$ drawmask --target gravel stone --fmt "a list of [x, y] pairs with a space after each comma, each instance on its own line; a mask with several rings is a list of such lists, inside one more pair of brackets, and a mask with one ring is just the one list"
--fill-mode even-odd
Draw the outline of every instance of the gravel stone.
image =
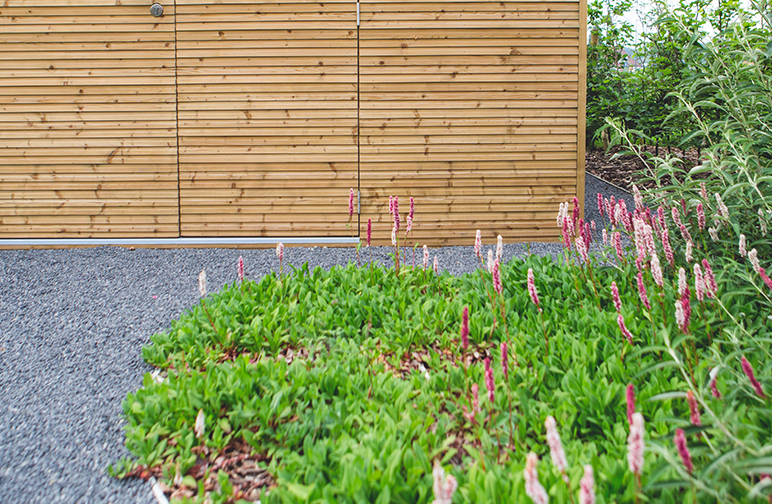
[[[101, 247], [81, 249], [0, 251], [0, 503], [155, 503], [148, 483], [136, 479], [121, 481], [109, 477], [105, 467], [126, 455], [120, 405], [126, 395], [141, 386], [143, 374], [152, 370], [141, 358], [140, 349], [153, 333], [167, 329], [171, 321], [198, 301], [198, 273], [205, 268], [210, 292], [235, 279], [237, 258], [243, 255], [247, 277], [257, 279], [278, 267], [275, 250], [197, 249], [137, 249]], [[286, 247], [285, 264], [329, 267], [355, 260], [354, 248]], [[436, 253], [441, 268], [455, 275], [474, 270], [477, 264], [471, 245], [430, 249], [431, 259]], [[599, 221], [595, 200], [597, 192], [617, 197], [626, 196], [632, 209], [631, 197], [587, 173], [586, 184], [587, 218]], [[504, 260], [525, 255], [528, 249], [536, 254], [559, 256], [561, 245], [553, 243], [504, 244]], [[373, 247], [373, 259], [389, 265], [389, 247]], [[416, 224], [420, 227], [420, 200]], [[422, 263], [420, 248], [415, 261]]]

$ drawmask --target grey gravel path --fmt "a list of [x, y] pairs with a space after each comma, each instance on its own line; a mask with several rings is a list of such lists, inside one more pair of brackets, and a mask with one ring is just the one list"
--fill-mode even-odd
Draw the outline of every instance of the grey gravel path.
[[[172, 320], [197, 301], [197, 274], [206, 268], [210, 291], [234, 280], [238, 255], [244, 256], [248, 278], [258, 278], [277, 266], [274, 250], [192, 249], [164, 250], [103, 247], [88, 249], [0, 251], [0, 503], [154, 503], [148, 484], [139, 480], [117, 481], [106, 475], [106, 466], [127, 454], [122, 442], [121, 400], [141, 385], [143, 374], [151, 369], [140, 358], [140, 347], [148, 342], [150, 334], [167, 328]], [[286, 248], [286, 260], [290, 263], [329, 266], [348, 263], [355, 256], [352, 248]], [[457, 275], [477, 265], [471, 247], [449, 247], [435, 250], [441, 267]], [[597, 220], [596, 192], [619, 197], [622, 192], [587, 174], [587, 217]], [[558, 254], [559, 244], [532, 243], [530, 250], [539, 254]], [[525, 255], [525, 245], [505, 245], [505, 258]], [[378, 248], [373, 256], [385, 262], [389, 249]]]

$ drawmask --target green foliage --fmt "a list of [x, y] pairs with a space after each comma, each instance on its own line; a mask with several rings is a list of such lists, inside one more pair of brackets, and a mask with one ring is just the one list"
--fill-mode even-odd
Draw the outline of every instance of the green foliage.
[[[144, 359], [169, 373], [163, 382], [146, 375], [143, 387], [124, 401], [127, 446], [137, 459], [116, 464], [116, 474], [126, 474], [135, 467], [160, 467], [168, 478], [189, 473], [201, 459], [202, 449], [215, 455], [237, 440], [248, 443], [277, 482], [263, 502], [433, 502], [431, 464], [441, 462], [459, 481], [455, 502], [531, 502], [524, 492], [523, 467], [526, 454], [532, 450], [541, 456], [540, 480], [556, 502], [569, 502], [569, 492], [575, 496], [585, 463], [596, 470], [598, 502], [636, 502], [636, 482], [626, 463], [628, 426], [625, 408], [625, 385], [633, 382], [649, 433], [643, 495], [655, 502], [681, 502], [689, 477], [667, 461], [673, 458], [672, 430], [689, 424], [684, 392], [691, 389], [716, 415], [716, 424], [704, 422], [704, 438], [693, 437], [695, 464], [705, 468], [711, 492], [745, 503], [748, 491], [729, 478], [726, 467], [744, 476], [764, 466], [763, 454], [771, 432], [767, 403], [756, 400], [737, 362], [739, 353], [748, 355], [769, 388], [770, 361], [748, 350], [769, 341], [769, 322], [757, 303], [770, 306], [737, 270], [721, 274], [722, 302], [701, 304], [689, 338], [678, 337], [671, 308], [678, 297], [675, 271], [667, 270], [669, 281], [657, 295], [665, 308], [646, 309], [637, 296], [635, 265], [609, 266], [608, 258], [594, 257], [590, 265], [553, 263], [550, 259], [531, 257], [502, 266], [506, 320], [501, 320], [490, 274], [482, 270], [458, 278], [403, 266], [398, 275], [391, 269], [349, 266], [325, 271], [304, 266], [291, 274], [231, 285], [203, 300], [214, 321], [214, 328], [198, 304], [143, 349]], [[569, 461], [569, 487], [549, 462], [543, 422], [548, 415], [556, 417]], [[625, 323], [636, 338], [631, 346], [621, 335], [609, 287], [613, 280], [619, 287]], [[197, 503], [210, 493], [214, 502], [233, 502], [237, 498], [224, 472], [213, 491], [198, 490]], [[494, 402], [487, 400], [482, 362], [474, 355], [491, 357], [495, 384]], [[726, 397], [721, 402], [707, 393], [707, 370], [721, 365], [719, 384]], [[463, 353], [458, 338], [463, 306], [470, 308], [470, 349]], [[525, 281], [529, 267], [534, 271], [545, 322], [529, 297]], [[721, 306], [746, 313], [741, 328], [728, 324]], [[473, 407], [469, 391], [473, 382], [481, 386], [480, 411], [465, 416]], [[508, 379], [504, 376], [498, 348], [501, 341], [509, 342]], [[196, 438], [194, 427], [199, 410], [203, 412], [206, 428], [203, 438]], [[718, 456], [713, 447], [732, 449], [732, 459], [709, 465]], [[696, 350], [700, 359], [685, 371], [685, 356]], [[735, 437], [753, 450], [738, 450]], [[736, 331], [754, 331], [751, 340]]]

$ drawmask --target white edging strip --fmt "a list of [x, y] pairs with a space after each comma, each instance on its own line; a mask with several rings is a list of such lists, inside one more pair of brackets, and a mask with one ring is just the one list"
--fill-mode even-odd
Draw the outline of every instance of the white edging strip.
[[5, 246], [90, 246], [133, 245], [139, 246], [152, 245], [247, 245], [266, 245], [281, 242], [285, 244], [357, 244], [361, 240], [357, 237], [278, 237], [210, 238], [202, 237], [200, 238], [124, 238], [104, 239], [98, 238], [24, 239], [0, 239], [0, 247]]
[[169, 502], [165, 495], [161, 489], [159, 482], [153, 477], [148, 480], [152, 486], [152, 492], [158, 504], [169, 504]]

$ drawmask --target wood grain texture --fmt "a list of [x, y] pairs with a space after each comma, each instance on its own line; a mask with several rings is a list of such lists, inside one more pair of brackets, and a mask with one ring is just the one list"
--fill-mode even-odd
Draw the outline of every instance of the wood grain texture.
[[363, 226], [371, 219], [377, 244], [390, 243], [391, 225], [386, 206], [390, 195], [400, 195], [404, 213], [410, 195], [417, 200], [413, 239], [432, 244], [471, 244], [478, 228], [491, 243], [499, 233], [507, 241], [557, 239], [558, 232], [553, 219], [559, 203], [571, 198], [583, 183], [577, 176], [578, 133], [582, 126], [579, 119], [582, 61], [580, 2], [475, 2], [432, 0], [410, 3], [391, 0], [366, 0], [361, 3], [360, 52], [360, 183], [363, 190]]
[[179, 234], [177, 171], [174, 4], [165, 5], [165, 17], [153, 18], [147, 2], [139, 0], [7, 0], [0, 9], [0, 28], [4, 37], [0, 49], [0, 238], [113, 237], [173, 237]]
[[350, 223], [348, 212], [349, 188], [358, 189], [358, 102], [356, 1], [282, 3], [272, 1], [215, 3], [183, 0], [177, 3], [179, 140], [181, 236], [351, 236], [359, 228], [356, 214]]

